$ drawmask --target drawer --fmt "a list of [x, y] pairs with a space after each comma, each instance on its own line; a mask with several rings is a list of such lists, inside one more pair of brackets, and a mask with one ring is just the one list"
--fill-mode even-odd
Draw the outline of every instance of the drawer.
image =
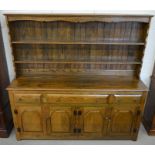
[[[80, 95], [62, 94], [43, 94], [39, 93], [33, 94], [33, 93], [31, 94], [15, 94], [15, 102], [18, 103], [61, 103], [59, 104], [66, 103], [71, 103], [75, 104], [82, 103], [80, 104], [86, 103], [84, 104], [90, 103], [105, 104], [109, 103], [126, 104], [131, 104], [140, 103], [141, 98], [142, 96], [141, 94], [131, 95], [122, 95], [124, 94], [116, 95]], [[112, 101], [111, 103], [111, 98], [113, 98]]]
[[63, 94], [59, 95], [49, 94], [46, 94], [42, 95], [42, 102], [45, 103], [97, 103], [104, 104], [108, 102], [108, 95], [61, 95]]
[[36, 103], [34, 104], [39, 103], [40, 103], [40, 100], [41, 94], [15, 94], [15, 102], [18, 103]]
[[138, 95], [114, 95], [115, 99], [114, 103], [121, 104], [135, 104], [140, 103], [142, 95], [140, 94]]

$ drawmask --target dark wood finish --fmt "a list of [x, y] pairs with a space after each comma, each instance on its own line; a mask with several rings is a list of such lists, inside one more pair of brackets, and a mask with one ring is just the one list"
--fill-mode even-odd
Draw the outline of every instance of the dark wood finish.
[[155, 94], [154, 96], [155, 92], [155, 67], [154, 65], [153, 73], [152, 73], [150, 86], [148, 96], [145, 107], [143, 118], [143, 124], [146, 130], [149, 135], [155, 135]]
[[13, 126], [12, 116], [10, 107], [8, 94], [6, 90], [5, 90], [7, 86], [8, 86], [10, 82], [9, 81], [9, 77], [7, 67], [6, 61], [4, 48], [2, 36], [1, 29], [1, 25], [0, 27], [0, 138], [3, 138], [8, 137], [10, 133]]
[[18, 140], [23, 139], [129, 139], [136, 140], [137, 138], [143, 108], [147, 92], [145, 85], [140, 81], [139, 77], [145, 45], [145, 40], [150, 19], [150, 16], [89, 15], [21, 15], [14, 14], [7, 15], [8, 25], [10, 31], [11, 43], [13, 51], [14, 63], [17, 78], [11, 84], [8, 88], [11, 101], [11, 105], [16, 129], [16, 135]]

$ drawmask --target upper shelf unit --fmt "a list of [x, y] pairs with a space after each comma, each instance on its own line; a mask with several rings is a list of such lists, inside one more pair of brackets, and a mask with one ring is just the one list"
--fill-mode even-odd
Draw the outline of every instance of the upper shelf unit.
[[128, 16], [106, 15], [21, 15], [14, 14], [5, 16], [7, 17], [13, 52], [15, 70], [17, 76], [31, 76], [63, 74], [88, 74], [111, 75], [134, 76], [138, 77], [141, 68], [146, 38], [150, 20], [150, 16]]

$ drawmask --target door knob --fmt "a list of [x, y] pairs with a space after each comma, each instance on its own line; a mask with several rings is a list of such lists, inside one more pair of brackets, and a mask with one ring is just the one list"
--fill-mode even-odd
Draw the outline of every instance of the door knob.
[[77, 115], [77, 110], [74, 110], [73, 114], [74, 112], [74, 115]]
[[77, 133], [81, 133], [81, 129], [79, 127], [77, 130]]
[[80, 109], [78, 112], [79, 117], [82, 113], [82, 111]]
[[81, 128], [74, 128], [73, 131], [75, 133], [81, 133]]
[[75, 129], [74, 127], [73, 132], [76, 133], [77, 131], [76, 127]]

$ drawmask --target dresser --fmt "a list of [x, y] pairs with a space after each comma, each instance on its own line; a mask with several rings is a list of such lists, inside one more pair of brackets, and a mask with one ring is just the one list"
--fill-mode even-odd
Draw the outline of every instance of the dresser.
[[11, 130], [13, 126], [12, 116], [10, 107], [8, 94], [6, 90], [6, 87], [10, 84], [9, 79], [7, 67], [5, 56], [5, 54], [3, 42], [1, 29], [1, 25], [0, 28], [0, 138], [3, 138], [8, 137]]
[[98, 139], [123, 139], [136, 140], [137, 138], [144, 106], [148, 90], [139, 77], [142, 63], [143, 55], [145, 48], [147, 33], [151, 16], [138, 16], [98, 15], [94, 15], [48, 14], [44, 15], [34, 14], [6, 14], [10, 37], [10, 43], [12, 47], [12, 52], [16, 77], [12, 82], [8, 88], [11, 105], [17, 140], [28, 139]]
[[150, 87], [147, 100], [145, 107], [143, 119], [143, 124], [145, 128], [149, 135], [155, 135], [155, 96], [154, 98], [155, 90], [155, 67], [154, 65], [153, 74], [152, 72]]

